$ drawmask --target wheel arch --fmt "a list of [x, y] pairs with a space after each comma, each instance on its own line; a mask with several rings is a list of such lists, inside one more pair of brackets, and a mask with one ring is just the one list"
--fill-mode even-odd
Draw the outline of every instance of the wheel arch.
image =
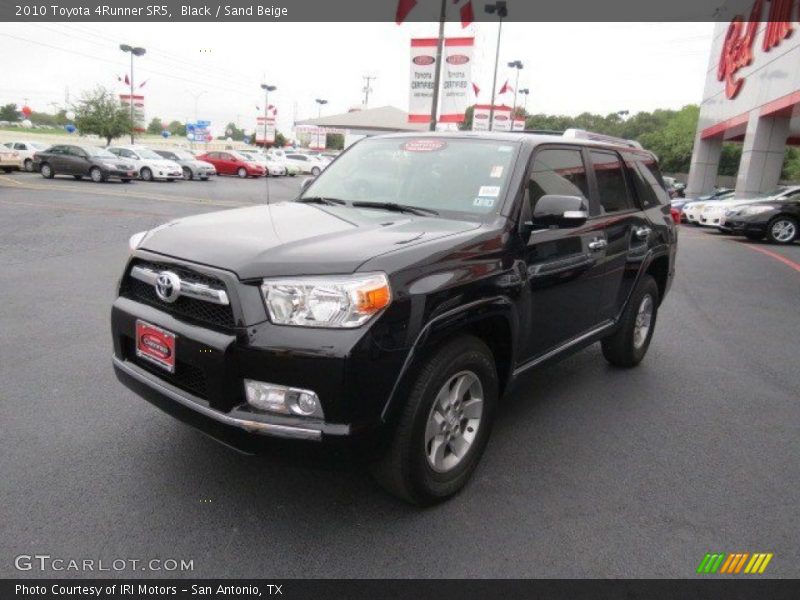
[[513, 310], [513, 303], [507, 298], [499, 296], [465, 304], [431, 319], [423, 328], [410, 349], [381, 415], [382, 421], [390, 421], [403, 405], [403, 399], [413, 382], [420, 365], [425, 363], [426, 359], [446, 342], [460, 335], [471, 335], [483, 341], [492, 353], [496, 368], [501, 397], [511, 380], [516, 346], [516, 337], [515, 333], [518, 329], [518, 321]]
[[655, 280], [657, 284], [659, 292], [659, 305], [666, 294], [669, 274], [669, 255], [663, 254], [654, 257], [648, 265], [644, 273], [652, 276]]

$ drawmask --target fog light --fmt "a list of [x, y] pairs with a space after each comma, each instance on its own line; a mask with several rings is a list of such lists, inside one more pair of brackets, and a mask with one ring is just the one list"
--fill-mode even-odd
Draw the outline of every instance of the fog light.
[[283, 386], [246, 379], [244, 383], [247, 403], [253, 407], [260, 410], [285, 414], [293, 414], [323, 418], [323, 412], [317, 395], [314, 391]]

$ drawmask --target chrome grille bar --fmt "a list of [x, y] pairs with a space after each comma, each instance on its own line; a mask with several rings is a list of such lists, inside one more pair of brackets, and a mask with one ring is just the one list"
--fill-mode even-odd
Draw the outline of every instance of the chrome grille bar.
[[[180, 279], [180, 295], [220, 305], [229, 305], [229, 300], [226, 291], [211, 287], [207, 285], [193, 282], [184, 279]], [[130, 276], [155, 287], [160, 272], [145, 267], [135, 266], [131, 269]]]

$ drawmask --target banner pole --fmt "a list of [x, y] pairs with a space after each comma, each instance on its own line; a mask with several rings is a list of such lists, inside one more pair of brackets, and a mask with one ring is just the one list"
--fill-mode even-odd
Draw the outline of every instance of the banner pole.
[[446, 0], [441, 0], [439, 27], [436, 58], [434, 82], [431, 112], [431, 118], [429, 128], [430, 131], [435, 131], [438, 117], [438, 113], [439, 90], [441, 79], [442, 58], [443, 50], [445, 26], [446, 14]]

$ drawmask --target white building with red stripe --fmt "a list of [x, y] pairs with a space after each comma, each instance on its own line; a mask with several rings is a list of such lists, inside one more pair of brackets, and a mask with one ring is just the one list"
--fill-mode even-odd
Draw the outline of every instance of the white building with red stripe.
[[742, 143], [742, 155], [736, 183], [736, 196], [744, 198], [773, 190], [779, 181], [787, 145], [800, 145], [800, 36], [797, 9], [796, 0], [755, 0], [750, 14], [734, 18], [731, 23], [718, 23], [714, 35], [688, 181], [687, 196], [694, 196], [711, 190], [716, 183], [723, 142], [733, 141]]

